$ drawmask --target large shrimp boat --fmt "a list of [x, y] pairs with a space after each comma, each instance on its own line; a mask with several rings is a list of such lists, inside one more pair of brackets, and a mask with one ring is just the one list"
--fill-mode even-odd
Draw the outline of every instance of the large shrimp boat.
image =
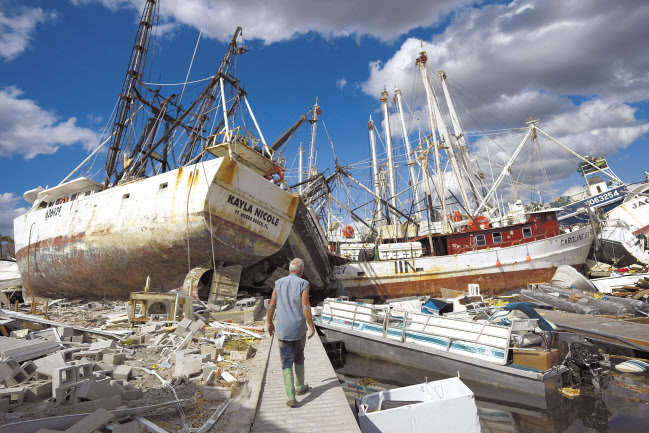
[[[290, 193], [283, 179], [284, 158], [266, 143], [253, 114], [246, 94], [233, 74], [234, 57], [248, 51], [238, 43], [242, 28], [237, 29], [217, 70], [193, 101], [181, 103], [180, 95], [162, 96], [160, 88], [142, 81], [148, 74], [146, 58], [159, 5], [156, 0], [148, 0], [143, 11], [123, 86], [116, 109], [112, 134], [104, 143], [110, 142], [105, 167], [106, 178], [102, 183], [84, 176], [68, 181], [74, 172], [57, 186], [45, 189], [40, 187], [25, 193], [24, 198], [33, 206], [14, 221], [16, 257], [23, 280], [35, 295], [122, 298], [150, 283], [150, 289], [163, 291], [182, 287], [184, 278], [193, 267], [249, 266], [280, 251], [291, 233], [300, 202], [298, 196]], [[236, 126], [245, 117], [249, 129]], [[93, 158], [100, 146], [78, 168]]]
[[[401, 92], [396, 89], [394, 99], [402, 129], [411, 181], [403, 190], [413, 190], [413, 204], [408, 206], [399, 203], [389, 115], [387, 91], [380, 98], [384, 118], [387, 168], [383, 174], [389, 181], [383, 183], [378, 169], [374, 125], [371, 119], [368, 127], [372, 161], [374, 190], [363, 186], [340, 167], [336, 170], [369, 192], [376, 202], [373, 221], [380, 221], [375, 228], [354, 213], [356, 223], [362, 222], [373, 232], [366, 243], [336, 243], [336, 251], [351, 258], [352, 262], [335, 266], [334, 273], [340, 293], [356, 298], [386, 299], [422, 295], [439, 296], [442, 288], [465, 291], [469, 283], [479, 284], [483, 293], [495, 294], [525, 286], [529, 282], [549, 281], [558, 266], [565, 265], [581, 268], [585, 262], [595, 234], [590, 224], [576, 229], [559, 226], [558, 215], [564, 209], [540, 203], [523, 204], [520, 199], [503, 206], [497, 192], [504, 180], [511, 174], [514, 162], [528, 142], [534, 150], [539, 148], [539, 135], [564, 146], [539, 128], [538, 118], [527, 121], [527, 132], [498, 176], [489, 187], [484, 183], [485, 177], [468, 151], [469, 146], [448, 88], [446, 74], [440, 70], [438, 77], [448, 111], [446, 115], [441, 112], [442, 103], [428, 77], [426, 53], [422, 51], [416, 62], [419, 68], [426, 93], [430, 127], [429, 135], [421, 134], [415, 150], [411, 150], [408, 131], [403, 113]], [[563, 147], [595, 172], [603, 171], [595, 163]], [[419, 182], [413, 174], [417, 166], [424, 179]], [[450, 118], [452, 126], [446, 124], [446, 118]], [[406, 206], [413, 210], [409, 214], [405, 210]]]

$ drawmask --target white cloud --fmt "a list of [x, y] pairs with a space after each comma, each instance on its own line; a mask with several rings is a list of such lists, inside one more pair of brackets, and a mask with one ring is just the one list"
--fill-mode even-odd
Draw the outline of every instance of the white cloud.
[[[530, 117], [541, 118], [541, 128], [581, 154], [609, 156], [632, 143], [649, 131], [647, 119], [637, 119], [637, 110], [629, 104], [649, 100], [649, 53], [646, 49], [646, 42], [649, 38], [649, 2], [629, 0], [612, 3], [605, 0], [580, 1], [576, 0], [516, 0], [507, 4], [496, 4], [460, 10], [445, 30], [422, 44], [428, 56], [428, 69], [431, 79], [436, 77], [438, 68], [446, 71], [456, 102], [456, 108], [469, 130], [524, 126], [523, 122]], [[426, 101], [415, 61], [422, 49], [420, 41], [412, 38], [405, 41], [390, 58], [371, 62], [369, 78], [360, 86], [365, 93], [378, 98], [384, 86], [400, 88], [409, 102], [417, 101], [412, 108], [415, 113]], [[542, 153], [550, 181], [563, 179], [575, 173], [576, 159], [565, 158], [565, 150], [562, 157], [550, 152]], [[477, 145], [483, 155], [488, 145], [492, 161], [506, 161], [523, 136], [519, 135], [499, 139], [502, 149], [486, 139]], [[443, 99], [439, 85], [436, 92]]]
[[336, 86], [341, 90], [347, 85], [347, 81], [344, 77], [339, 79], [336, 82]]
[[31, 8], [23, 7], [13, 15], [6, 15], [0, 11], [0, 56], [7, 60], [11, 60], [26, 50], [37, 25], [48, 20], [56, 17], [56, 13], [52, 12], [45, 12], [39, 8]]
[[[433, 26], [458, 7], [477, 2], [469, 0], [410, 0], [406, 6], [402, 3], [389, 0], [359, 1], [337, 0], [284, 0], [280, 1], [252, 0], [235, 2], [207, 0], [168, 0], [160, 3], [161, 14], [164, 21], [183, 24], [204, 30], [208, 36], [226, 41], [230, 39], [237, 25], [242, 26], [245, 38], [262, 40], [266, 44], [288, 40], [300, 35], [315, 32], [326, 38], [371, 36], [384, 41], [391, 41], [415, 28]], [[140, 13], [143, 2], [139, 0], [73, 0], [74, 4], [86, 4], [92, 2], [99, 2], [113, 10], [119, 7], [129, 7]]]
[[60, 119], [54, 114], [39, 107], [35, 101], [22, 98], [22, 92], [14, 87], [8, 87], [0, 90], [0, 156], [23, 155], [27, 160], [39, 154], [54, 154], [59, 146], [68, 146], [77, 143], [83, 144], [86, 149], [94, 149], [99, 139], [99, 134], [92, 130], [80, 127], [76, 125], [77, 118]]
[[18, 197], [11, 193], [0, 193], [0, 233], [13, 237], [13, 222], [14, 218], [27, 211], [27, 208], [18, 206], [22, 203], [24, 203], [22, 197]]

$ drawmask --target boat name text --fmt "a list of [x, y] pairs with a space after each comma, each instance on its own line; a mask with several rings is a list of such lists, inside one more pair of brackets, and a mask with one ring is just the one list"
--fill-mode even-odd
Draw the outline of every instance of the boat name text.
[[258, 225], [265, 228], [269, 228], [267, 223], [274, 226], [278, 226], [279, 218], [260, 208], [256, 207], [249, 203], [233, 195], [228, 196], [227, 203], [239, 208], [235, 212], [235, 214], [249, 220]]
[[638, 201], [634, 203], [633, 202], [632, 209], [636, 209], [639, 207], [649, 204], [649, 198], [646, 198]]
[[570, 237], [563, 239], [561, 239], [561, 246], [563, 246], [575, 243], [583, 240], [589, 238], [590, 235], [592, 231], [591, 229], [591, 232], [588, 232], [577, 235], [574, 235]]
[[61, 210], [62, 206], [56, 206], [58, 207], [51, 208], [46, 210], [45, 218], [46, 220], [51, 217], [60, 215]]

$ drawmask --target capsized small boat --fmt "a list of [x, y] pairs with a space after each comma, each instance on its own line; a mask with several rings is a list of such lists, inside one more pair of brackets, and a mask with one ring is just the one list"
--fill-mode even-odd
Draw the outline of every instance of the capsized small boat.
[[382, 391], [366, 395], [357, 400], [357, 414], [362, 433], [387, 433], [391, 432], [410, 433], [426, 433], [432, 431], [436, 431], [448, 433], [476, 433], [481, 432], [480, 422], [473, 392], [457, 376], [446, 379]]

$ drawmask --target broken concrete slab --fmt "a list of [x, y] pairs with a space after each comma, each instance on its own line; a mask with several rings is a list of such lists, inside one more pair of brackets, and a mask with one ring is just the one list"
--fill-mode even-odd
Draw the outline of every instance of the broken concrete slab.
[[115, 419], [115, 415], [103, 408], [99, 408], [89, 415], [69, 428], [65, 430], [65, 433], [92, 433], [96, 430], [100, 429]]
[[90, 400], [98, 400], [116, 395], [120, 395], [120, 390], [111, 385], [111, 378], [99, 380], [89, 380], [83, 381], [78, 394], [79, 398]]
[[104, 341], [99, 341], [91, 344], [89, 350], [92, 351], [100, 351], [103, 349], [116, 349], [117, 347], [116, 342], [113, 340], [102, 340]]
[[127, 365], [120, 365], [114, 370], [113, 374], [113, 378], [116, 380], [128, 380], [130, 375], [132, 371], [132, 367]]
[[173, 376], [176, 377], [186, 376], [189, 377], [196, 374], [202, 373], [203, 355], [186, 355], [184, 356], [177, 356], [176, 359], [175, 368]]

